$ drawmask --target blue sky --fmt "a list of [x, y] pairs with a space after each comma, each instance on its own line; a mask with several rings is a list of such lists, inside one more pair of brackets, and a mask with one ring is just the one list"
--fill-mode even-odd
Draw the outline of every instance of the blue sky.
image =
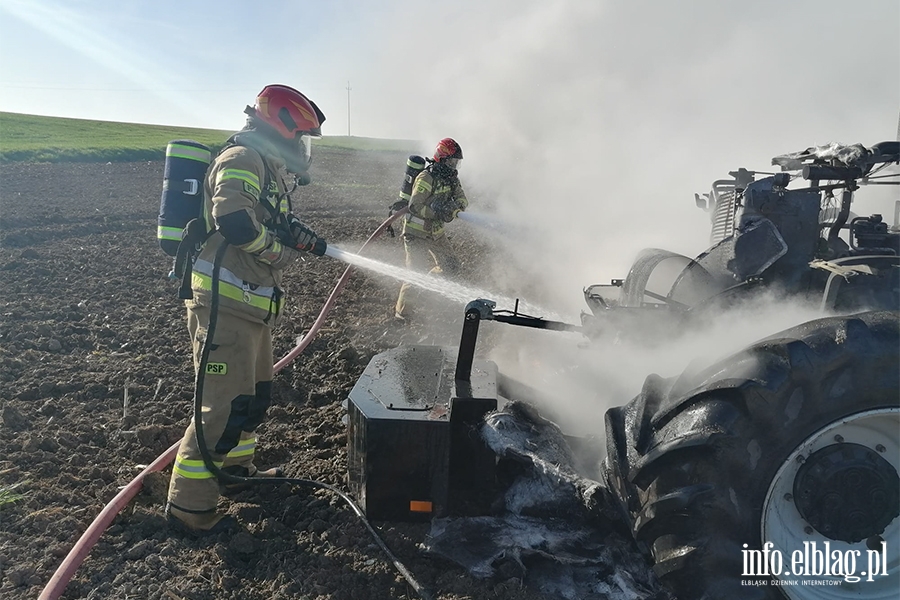
[[327, 107], [339, 129], [332, 125], [332, 134], [346, 133], [347, 81], [365, 65], [354, 66], [348, 59], [364, 45], [360, 36], [365, 12], [351, 7], [356, 3], [341, 1], [299, 2], [119, 1], [97, 0], [56, 1], [48, 0], [1, 0], [0, 11], [0, 110], [109, 120], [224, 128], [240, 127], [243, 108], [266, 83], [281, 82], [296, 86]]
[[[506, 122], [512, 127], [529, 128], [536, 109], [551, 114], [592, 111], [629, 117], [630, 108], [651, 112], [650, 119], [698, 120], [712, 110], [712, 122], [731, 103], [730, 121], [782, 112], [797, 120], [818, 120], [819, 114], [851, 124], [885, 118], [900, 105], [900, 4], [894, 0], [864, 0], [853, 5], [833, 0], [738, 1], [596, 0], [455, 0], [451, 2], [348, 0], [165, 0], [143, 1], [77, 0], [0, 0], [0, 110], [110, 120], [230, 128], [241, 125], [241, 110], [265, 83], [280, 82], [295, 86], [317, 101], [328, 115], [327, 134], [346, 134], [350, 82], [351, 134], [381, 136], [420, 136], [424, 124], [438, 120], [459, 127], [476, 119]], [[835, 133], [844, 133], [836, 122], [829, 124]]]
[[[423, 140], [423, 152], [448, 134], [462, 142], [466, 158], [463, 172], [471, 193], [511, 217], [566, 234], [552, 246], [566, 255], [570, 269], [546, 268], [577, 290], [592, 279], [623, 276], [636, 248], [654, 245], [693, 255], [704, 249], [709, 225], [706, 215], [693, 207], [693, 195], [738, 166], [765, 170], [772, 156], [830, 142], [871, 144], [896, 137], [900, 112], [900, 3], [896, 0], [561, 0], [383, 0], [180, 0], [0, 0], [0, 111], [236, 130], [243, 124], [243, 108], [266, 83], [287, 83], [307, 93], [326, 112], [325, 135], [347, 134], [347, 85], [350, 81], [350, 128], [353, 135]], [[876, 210], [891, 216], [895, 189], [877, 195]], [[581, 255], [605, 257], [603, 261], [579, 259]]]

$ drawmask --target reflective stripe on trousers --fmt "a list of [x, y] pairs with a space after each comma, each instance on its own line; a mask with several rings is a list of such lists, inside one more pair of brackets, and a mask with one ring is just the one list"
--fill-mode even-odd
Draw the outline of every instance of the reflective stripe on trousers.
[[[222, 367], [205, 371], [202, 395], [202, 424], [205, 441], [212, 459], [221, 467], [240, 466], [254, 472], [253, 461], [257, 444], [255, 430], [264, 417], [265, 407], [270, 397], [274, 361], [270, 327], [220, 310], [215, 333], [212, 337], [208, 364]], [[181, 442], [170, 482], [168, 500], [178, 507], [192, 511], [205, 511], [215, 509], [219, 496], [219, 483], [205, 467], [197, 438], [195, 424], [191, 418]], [[208, 333], [209, 308], [201, 306], [188, 306], [188, 327], [192, 341], [195, 367], [197, 369], [204, 342]]]
[[[194, 479], [208, 479], [216, 477], [212, 472], [208, 470], [204, 460], [192, 460], [179, 453], [174, 461], [173, 470], [183, 477]], [[234, 459], [246, 457], [254, 457], [257, 440], [256, 435], [252, 435], [251, 437], [243, 439], [227, 455], [224, 461], [213, 461], [214, 466], [221, 468], [226, 463], [233, 463], [242, 462]]]

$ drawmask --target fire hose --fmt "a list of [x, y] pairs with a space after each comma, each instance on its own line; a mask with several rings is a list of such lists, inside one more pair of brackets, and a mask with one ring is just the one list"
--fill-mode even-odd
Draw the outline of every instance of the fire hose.
[[[180, 445], [180, 440], [169, 448], [144, 469], [106, 505], [77, 541], [42, 591], [39, 600], [55, 600], [60, 597], [77, 569], [87, 557], [92, 548], [115, 517], [136, 495], [141, 489], [144, 477], [150, 473], [162, 470], [172, 463]], [[302, 479], [282, 478], [235, 478], [238, 481], [250, 480], [254, 483], [276, 482], [315, 486], [335, 492], [346, 502], [360, 519], [376, 542], [410, 586], [425, 600], [430, 597], [401, 562], [394, 555], [378, 535], [361, 510], [347, 494], [325, 483]], [[276, 374], [304, 351], [317, 334], [338, 297], [343, 290], [352, 272], [352, 266], [347, 266], [310, 329], [293, 349], [272, 367]], [[359, 254], [374, 240], [390, 227], [391, 223], [405, 214], [407, 210], [403, 209], [390, 215], [369, 237], [360, 248]], [[197, 389], [195, 405], [195, 420], [201, 395]], [[202, 386], [202, 369], [198, 369], [198, 379]], [[199, 439], [202, 435], [202, 427], [197, 427]], [[200, 448], [206, 450], [205, 444], [201, 441]]]

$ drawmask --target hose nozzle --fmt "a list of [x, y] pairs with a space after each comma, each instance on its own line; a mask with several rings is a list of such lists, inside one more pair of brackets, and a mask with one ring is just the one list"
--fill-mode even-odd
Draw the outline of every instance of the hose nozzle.
[[468, 303], [465, 310], [467, 314], [471, 311], [477, 311], [478, 315], [481, 320], [489, 320], [493, 319], [493, 310], [496, 306], [496, 302], [488, 299], [476, 299]]

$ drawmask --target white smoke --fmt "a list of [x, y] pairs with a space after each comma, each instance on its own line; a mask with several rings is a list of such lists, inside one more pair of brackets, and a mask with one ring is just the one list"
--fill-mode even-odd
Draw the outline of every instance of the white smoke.
[[580, 335], [506, 329], [491, 356], [505, 375], [527, 383], [541, 392], [537, 397], [540, 408], [570, 434], [603, 436], [603, 415], [608, 408], [625, 404], [638, 394], [646, 377], [651, 374], [674, 378], [685, 370], [696, 371], [712, 365], [757, 341], [815, 318], [827, 316], [810, 306], [772, 296], [759, 299], [697, 323], [670, 336], [661, 333], [662, 328], [648, 321], [646, 329], [617, 336], [610, 331], [589, 342]]
[[[462, 0], [438, 4], [397, 6], [372, 23], [372, 52], [365, 64], [379, 66], [353, 76], [358, 96], [355, 119], [369, 134], [421, 139], [426, 154], [440, 137], [456, 137], [465, 152], [460, 174], [475, 211], [489, 209], [521, 232], [503, 242], [493, 280], [503, 294], [539, 288], [544, 296], [533, 300], [573, 319], [583, 308], [582, 287], [623, 276], [641, 248], [660, 247], [694, 257], [708, 247], [709, 216], [694, 206], [693, 193], [709, 191], [711, 182], [740, 167], [766, 171], [773, 156], [829, 142], [873, 144], [894, 137], [900, 103], [898, 33], [900, 6], [893, 0], [870, 1], [850, 12], [845, 2], [701, 0], [689, 3], [637, 1], [588, 2], [569, 0], [541, 3]], [[605, 381], [605, 390], [576, 390], [563, 396], [619, 405], [635, 394], [649, 371], [672, 376], [703, 351], [734, 348], [811, 316], [778, 304], [711, 324], [711, 330], [650, 351], [621, 345], [591, 350], [592, 379]], [[497, 354], [512, 368], [516, 355], [520, 372], [537, 378], [527, 355], [550, 349], [548, 356], [565, 364], [568, 351], [556, 333], [517, 331]], [[854, 213], [881, 212], [890, 220], [896, 195], [881, 189], [860, 191]]]
[[[559, 310], [579, 311], [582, 286], [624, 276], [633, 257], [645, 246], [661, 247], [693, 256], [707, 247], [708, 216], [694, 206], [693, 195], [740, 166], [765, 171], [772, 156], [831, 141], [870, 144], [893, 138], [900, 102], [896, 75], [900, 68], [897, 38], [900, 7], [890, 0], [866, 3], [864, 10], [847, 12], [844, 2], [753, 2], [706, 0], [690, 3], [561, 1], [549, 3], [462, 0], [382, 13], [372, 30], [379, 35], [366, 64], [377, 61], [379, 67], [355, 79], [357, 122], [377, 135], [402, 129], [404, 137], [424, 140], [426, 153], [440, 137], [454, 136], [465, 148], [461, 174], [476, 211], [488, 207], [530, 232], [511, 250], [522, 267], [556, 293]], [[886, 202], [877, 208], [889, 219], [894, 209]]]

